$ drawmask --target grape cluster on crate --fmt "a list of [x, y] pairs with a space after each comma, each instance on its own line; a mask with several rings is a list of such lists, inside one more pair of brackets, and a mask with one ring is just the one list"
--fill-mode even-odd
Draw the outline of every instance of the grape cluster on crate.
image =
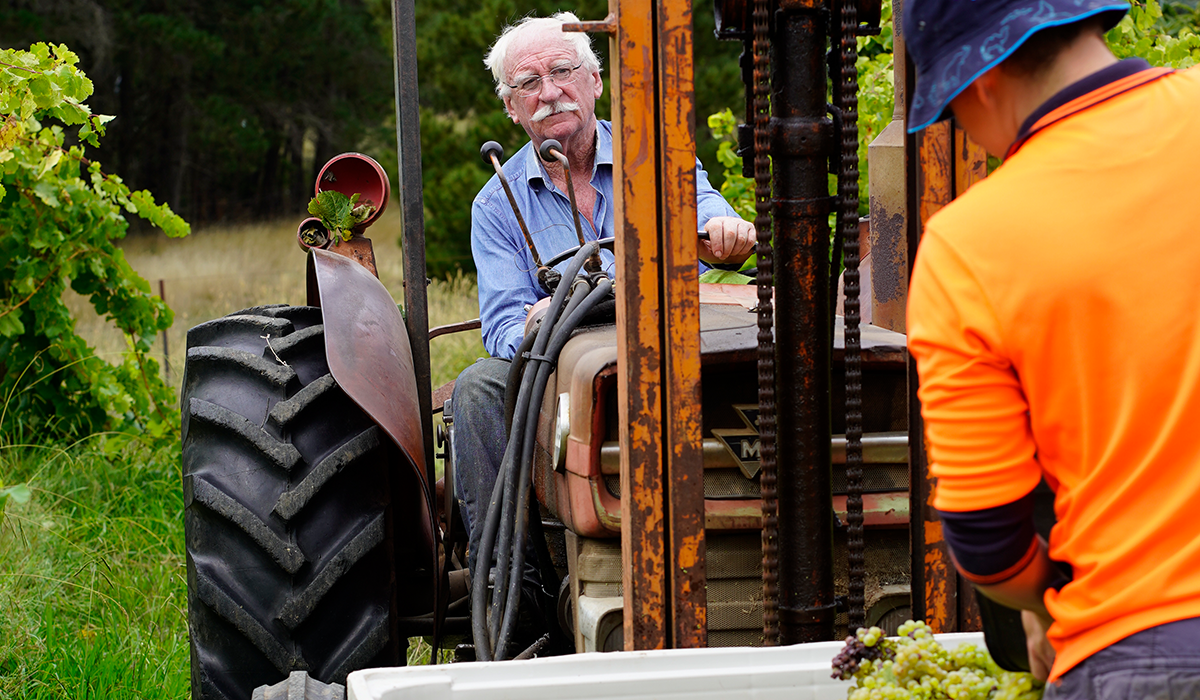
[[926, 623], [909, 621], [900, 626], [897, 637], [887, 638], [879, 627], [859, 628], [856, 635], [847, 638], [845, 646], [833, 660], [834, 678], [855, 681], [848, 694], [848, 700], [1036, 700], [1041, 697], [1043, 685], [1029, 674], [1008, 672], [998, 667], [986, 651], [971, 644], [964, 644], [950, 650], [941, 646]]

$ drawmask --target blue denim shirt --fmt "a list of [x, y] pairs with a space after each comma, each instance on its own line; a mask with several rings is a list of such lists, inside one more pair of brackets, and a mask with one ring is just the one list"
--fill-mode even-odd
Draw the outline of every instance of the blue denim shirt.
[[[537, 282], [535, 265], [498, 177], [494, 175], [475, 198], [472, 207], [471, 245], [478, 273], [478, 285], [483, 341], [488, 352], [494, 357], [511, 358], [523, 337], [526, 314], [525, 307], [547, 296]], [[504, 164], [503, 170], [542, 261], [578, 244], [568, 196], [552, 183], [530, 141]], [[585, 241], [611, 237], [614, 233], [613, 191], [613, 144], [611, 122], [598, 120], [595, 161], [591, 181], [596, 197], [592, 220], [601, 226], [599, 232], [581, 215]], [[697, 159], [696, 181], [699, 231], [712, 217], [737, 215], [709, 182], [701, 165]], [[601, 256], [607, 273], [612, 277], [615, 272], [615, 260], [611, 251], [601, 250]], [[564, 261], [556, 268], [562, 273], [569, 262]]]

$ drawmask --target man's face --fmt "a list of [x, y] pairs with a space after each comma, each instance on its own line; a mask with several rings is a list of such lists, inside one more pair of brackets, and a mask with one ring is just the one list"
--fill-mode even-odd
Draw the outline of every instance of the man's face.
[[572, 72], [570, 81], [560, 86], [548, 77], [550, 72], [558, 68], [572, 68], [580, 63], [573, 46], [563, 40], [559, 31], [535, 33], [511, 52], [506, 63], [506, 82], [510, 85], [517, 85], [531, 77], [542, 76], [539, 92], [526, 96], [513, 89], [504, 100], [507, 112], [515, 122], [519, 122], [536, 145], [551, 137], [566, 145], [573, 136], [595, 128], [594, 108], [596, 99], [602, 94], [603, 86], [599, 72], [578, 68]]

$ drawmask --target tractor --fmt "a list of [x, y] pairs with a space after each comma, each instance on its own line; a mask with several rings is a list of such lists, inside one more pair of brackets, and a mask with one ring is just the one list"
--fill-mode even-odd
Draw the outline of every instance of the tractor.
[[[905, 136], [903, 46], [896, 31], [897, 116], [871, 148], [871, 216], [858, 217], [856, 37], [879, 29], [879, 0], [714, 0], [719, 37], [742, 42], [747, 123], [739, 129], [740, 150], [756, 183], [757, 277], [755, 285], [706, 285], [697, 282], [690, 1], [611, 0], [608, 18], [567, 27], [610, 37], [617, 223], [615, 240], [584, 242], [545, 264], [561, 273], [550, 308], [534, 309], [510, 379], [512, 434], [523, 456], [504, 477], [496, 581], [466, 571], [462, 527], [454, 501], [454, 407], [447, 390], [430, 386], [430, 339], [479, 326], [478, 320], [430, 330], [427, 315], [413, 0], [393, 1], [400, 199], [406, 283], [400, 308], [377, 278], [367, 229], [390, 202], [391, 179], [373, 159], [353, 152], [333, 158], [320, 172], [314, 189], [358, 196], [373, 207], [346, 240], [310, 219], [299, 225], [298, 242], [307, 259], [307, 306], [256, 306], [191, 328], [181, 397], [189, 623], [193, 698], [213, 699], [334, 697], [354, 669], [404, 664], [409, 637], [427, 637], [471, 660], [502, 658], [500, 639], [520, 603], [505, 591], [526, 534], [535, 542], [555, 632], [519, 654], [782, 644], [834, 639], [865, 623], [893, 629], [908, 618], [925, 619], [937, 632], [980, 629], [979, 609], [945, 554], [930, 497], [913, 369], [905, 348], [903, 310], [908, 266], [926, 218], [987, 171], [985, 154], [948, 123]], [[616, 279], [575, 275], [599, 244], [613, 247]], [[860, 244], [871, 246], [870, 286], [860, 290]], [[839, 269], [844, 266], [844, 316], [836, 315]], [[437, 483], [434, 454], [440, 451], [445, 477]], [[498, 165], [497, 149], [485, 145], [484, 161]], [[829, 173], [837, 174], [838, 194], [829, 193]], [[868, 305], [876, 325], [860, 322]]]

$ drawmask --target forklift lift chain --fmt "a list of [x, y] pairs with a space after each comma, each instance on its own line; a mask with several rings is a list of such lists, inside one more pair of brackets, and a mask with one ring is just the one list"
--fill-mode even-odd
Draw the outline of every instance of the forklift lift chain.
[[754, 0], [752, 53], [753, 57], [754, 176], [755, 188], [757, 247], [758, 380], [760, 452], [760, 487], [762, 502], [762, 543], [764, 596], [763, 605], [764, 645], [776, 646], [779, 640], [778, 611], [779, 594], [778, 581], [778, 517], [776, 453], [774, 327], [772, 295], [773, 289], [770, 147], [770, 60], [769, 9], [772, 0]]
[[[862, 374], [861, 370], [860, 299], [859, 199], [857, 50], [858, 18], [857, 3], [852, 0], [841, 0], [840, 51], [838, 58], [839, 75], [835, 77], [841, 125], [839, 181], [839, 230], [842, 241], [845, 270], [844, 336], [846, 468], [847, 498], [848, 602], [848, 628], [852, 631], [866, 624], [864, 607], [865, 565], [863, 534], [862, 465]], [[836, 277], [836, 270], [830, 275]]]

